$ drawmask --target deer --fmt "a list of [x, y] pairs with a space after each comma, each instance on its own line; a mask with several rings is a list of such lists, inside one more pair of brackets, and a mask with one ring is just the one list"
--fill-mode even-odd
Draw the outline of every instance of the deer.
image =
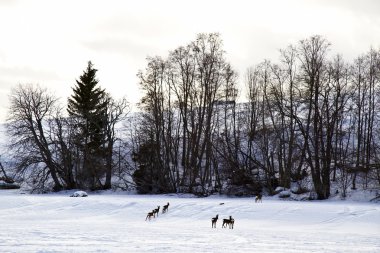
[[235, 221], [230, 215], [230, 229], [233, 229], [234, 225], [234, 221]]
[[154, 215], [154, 218], [156, 213], [158, 218], [158, 215], [160, 207], [159, 205], [156, 209], [152, 209], [154, 210], [152, 211]]
[[255, 199], [255, 203], [262, 202], [262, 194], [258, 194]]
[[216, 223], [218, 219], [218, 213], [215, 218], [214, 216], [211, 220], [212, 220], [212, 228], [216, 228]]
[[227, 226], [228, 225], [230, 229], [233, 229], [234, 223], [234, 218], [233, 220], [232, 216], [230, 216], [229, 219], [223, 219], [223, 221], [222, 228], [226, 228]]
[[163, 208], [162, 213], [166, 213], [168, 211], [169, 203], [169, 201], [167, 204], [163, 206]]
[[150, 222], [152, 216], [154, 218], [155, 217], [154, 214], [154, 209], [152, 212], [148, 212], [147, 217], [146, 215], [146, 219], [145, 222], [148, 218]]

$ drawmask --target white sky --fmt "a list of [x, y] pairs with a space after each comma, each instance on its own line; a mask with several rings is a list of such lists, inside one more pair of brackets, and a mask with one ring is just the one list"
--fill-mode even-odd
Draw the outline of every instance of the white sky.
[[146, 57], [158, 55], [166, 57], [170, 51], [195, 39], [197, 33], [219, 32], [222, 37], [228, 60], [242, 77], [247, 68], [266, 59], [277, 60], [279, 55], [278, 50], [316, 34], [320, 34], [332, 43], [332, 53], [342, 53], [345, 59], [350, 60], [368, 51], [371, 47], [380, 48], [380, 0], [268, 0], [264, 1], [248, 0], [215, 1], [209, 0], [137, 0], [133, 1], [55, 0], [0, 0], [0, 122], [4, 122], [8, 111], [8, 97], [12, 87], [20, 83], [37, 83], [59, 96], [64, 104], [71, 93], [76, 81], [86, 67], [88, 60], [92, 61], [97, 69], [100, 85], [116, 98], [126, 95], [131, 103], [137, 102], [140, 96], [136, 75], [139, 69], [144, 69], [146, 65]]

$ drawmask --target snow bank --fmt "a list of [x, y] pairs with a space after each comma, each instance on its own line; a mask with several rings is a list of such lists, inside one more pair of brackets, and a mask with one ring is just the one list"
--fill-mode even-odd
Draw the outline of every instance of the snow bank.
[[[154, 196], [91, 194], [91, 198], [67, 198], [67, 194], [52, 194], [40, 195], [18, 194], [19, 190], [0, 191], [0, 223], [3, 229], [0, 230], [0, 251], [21, 253], [38, 252], [150, 252], [179, 252], [183, 253], [190, 252], [314, 252], [342, 252], [347, 253], [380, 252], [380, 204], [344, 201], [327, 201], [303, 202], [274, 200], [263, 197], [263, 203], [255, 203], [254, 198], [229, 198], [213, 196], [206, 198], [189, 198], [185, 196], [167, 195]], [[159, 205], [162, 206], [170, 202], [169, 211], [145, 222], [147, 213]], [[234, 229], [222, 228], [222, 220], [231, 216], [235, 219]], [[211, 228], [211, 219], [219, 213], [219, 219], [215, 228]]]
[[88, 196], [87, 192], [83, 191], [78, 191], [74, 192], [74, 193], [69, 196], [71, 197], [86, 197]]

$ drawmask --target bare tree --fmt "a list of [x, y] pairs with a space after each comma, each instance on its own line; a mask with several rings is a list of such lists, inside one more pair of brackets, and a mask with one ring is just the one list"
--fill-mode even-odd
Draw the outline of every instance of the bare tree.
[[116, 130], [117, 124], [126, 119], [129, 111], [129, 104], [125, 98], [123, 98], [119, 101], [115, 101], [112, 97], [108, 95], [106, 99], [107, 99], [105, 117], [107, 117], [105, 127], [105, 141], [104, 145], [105, 155], [105, 164], [106, 170], [105, 168], [106, 173], [105, 178], [104, 189], [111, 189], [111, 181], [113, 173], [114, 163], [114, 145], [118, 138]]
[[[41, 187], [51, 179], [54, 185], [53, 189], [57, 191], [62, 189], [62, 184], [58, 174], [59, 168], [59, 164], [55, 161], [50, 148], [51, 143], [47, 134], [48, 131], [47, 126], [52, 117], [57, 105], [57, 99], [51, 95], [44, 89], [37, 85], [19, 85], [11, 91], [9, 114], [7, 127], [11, 140], [10, 148], [13, 150], [16, 157], [18, 172], [31, 176]], [[33, 168], [32, 172], [28, 171], [29, 168]]]

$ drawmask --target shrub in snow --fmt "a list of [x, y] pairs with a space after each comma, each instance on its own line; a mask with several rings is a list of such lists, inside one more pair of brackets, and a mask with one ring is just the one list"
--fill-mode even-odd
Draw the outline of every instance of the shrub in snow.
[[86, 197], [89, 195], [84, 191], [78, 191], [74, 192], [71, 196], [70, 194], [70, 197]]
[[0, 189], [19, 189], [20, 187], [20, 186], [14, 183], [4, 182], [6, 181], [0, 181]]
[[274, 194], [278, 194], [286, 189], [283, 187], [278, 186], [278, 188], [277, 186], [274, 192]]
[[310, 191], [309, 200], [317, 200], [318, 198], [318, 196], [316, 192], [312, 191], [311, 193]]
[[307, 193], [308, 191], [307, 189], [297, 185], [298, 186], [294, 186], [291, 188], [291, 192], [295, 194], [300, 194]]
[[380, 202], [380, 195], [377, 196], [369, 201], [373, 202], [378, 203]]
[[291, 187], [290, 191], [295, 194], [297, 194], [298, 190], [299, 192], [300, 187], [298, 186], [294, 186], [292, 187]]
[[283, 191], [279, 193], [279, 197], [282, 198], [286, 198], [290, 197], [291, 193], [288, 191]]
[[230, 185], [226, 190], [226, 194], [229, 196], [235, 196], [239, 197], [246, 196], [253, 196], [255, 195], [255, 191], [250, 187], [246, 185], [239, 185], [241, 186], [235, 185]]

